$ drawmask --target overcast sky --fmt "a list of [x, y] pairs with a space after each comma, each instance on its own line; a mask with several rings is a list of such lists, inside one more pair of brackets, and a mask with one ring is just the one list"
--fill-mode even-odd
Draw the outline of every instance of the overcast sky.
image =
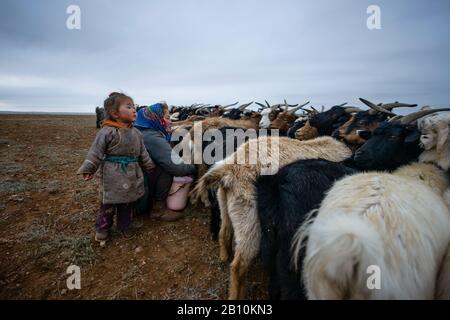
[[[137, 104], [149, 104], [162, 100], [178, 105], [199, 102], [219, 104], [267, 100], [274, 104], [286, 98], [290, 104], [310, 100], [314, 106], [339, 104], [347, 101], [360, 107], [357, 97], [365, 97], [376, 102], [401, 101], [442, 107], [450, 105], [450, 1], [446, 0], [339, 0], [290, 1], [200, 0], [151, 0], [147, 1], [65, 0], [0, 0], [0, 110], [89, 112], [102, 103], [109, 92], [120, 90], [132, 96]], [[73, 3], [81, 7], [81, 30], [66, 29], [67, 7]], [[366, 25], [367, 7], [376, 3], [381, 9], [381, 30], [369, 30]]]

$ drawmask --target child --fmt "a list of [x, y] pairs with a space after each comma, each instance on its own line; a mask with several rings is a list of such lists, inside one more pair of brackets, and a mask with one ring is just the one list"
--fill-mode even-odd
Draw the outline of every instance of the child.
[[83, 175], [86, 181], [91, 179], [99, 167], [101, 176], [100, 187], [101, 206], [96, 219], [96, 230], [95, 239], [102, 242], [107, 240], [109, 231], [112, 225], [115, 211], [117, 212], [117, 229], [128, 239], [133, 236], [129, 228], [132, 218], [133, 202], [144, 195], [144, 180], [141, 166], [146, 172], [150, 172], [155, 166], [144, 146], [142, 134], [132, 126], [137, 115], [132, 98], [122, 93], [112, 92], [104, 102], [106, 118], [97, 134], [84, 162], [77, 173]]

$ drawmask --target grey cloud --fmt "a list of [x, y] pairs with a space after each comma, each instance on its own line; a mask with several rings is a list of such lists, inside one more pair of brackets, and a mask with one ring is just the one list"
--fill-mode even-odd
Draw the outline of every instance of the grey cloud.
[[[359, 105], [357, 98], [363, 96], [379, 101], [401, 100], [414, 103], [444, 106], [448, 104], [450, 92], [450, 46], [449, 39], [450, 3], [445, 0], [428, 1], [422, 0], [375, 1], [382, 9], [382, 30], [370, 32], [366, 27], [366, 9], [373, 1], [274, 1], [162, 0], [146, 1], [50, 1], [2, 0], [0, 7], [0, 110], [48, 107], [65, 111], [88, 111], [100, 104], [109, 91], [122, 90], [133, 96], [138, 103], [146, 104], [163, 99], [174, 104], [187, 104], [195, 102], [224, 103], [267, 99], [275, 102], [286, 98], [294, 103], [311, 100], [314, 105], [330, 105], [346, 101]], [[70, 31], [65, 28], [67, 6], [74, 3], [81, 7], [82, 30]], [[13, 85], [4, 82], [8, 77], [15, 80]]]

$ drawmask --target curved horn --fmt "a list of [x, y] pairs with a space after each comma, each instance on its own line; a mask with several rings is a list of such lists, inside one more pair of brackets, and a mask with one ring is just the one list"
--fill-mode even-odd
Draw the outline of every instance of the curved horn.
[[284, 99], [285, 106], [286, 105], [289, 107], [296, 107], [300, 104], [297, 104], [291, 105], [287, 103], [286, 99]]
[[238, 109], [241, 111], [245, 110], [245, 108], [246, 108], [252, 104], [254, 102], [252, 101], [249, 103], [241, 105]]
[[[262, 109], [268, 108], [267, 107], [267, 106], [261, 103], [257, 102], [254, 103], [262, 107]], [[270, 109], [270, 106], [269, 107]]]
[[413, 104], [399, 103], [398, 101], [396, 102], [387, 104], [383, 104], [382, 107], [387, 110], [390, 111], [392, 111], [393, 108], [404, 107], [417, 107], [417, 104]]
[[337, 106], [341, 107], [345, 107], [343, 106], [347, 105], [347, 102], [344, 103]]
[[289, 112], [293, 114], [300, 109], [301, 109], [305, 106], [311, 102], [309, 101], [301, 105], [298, 105], [300, 106], [294, 108], [294, 109], [289, 110]]
[[312, 110], [306, 109], [301, 109], [307, 112], [309, 114], [314, 113], [312, 114], [316, 113]]
[[418, 111], [407, 115], [399, 119], [400, 123], [405, 124], [411, 123], [412, 122], [420, 118], [433, 113], [444, 111], [450, 111], [450, 108], [442, 108], [438, 109], [431, 109]]
[[223, 106], [223, 108], [226, 108], [234, 106], [238, 104], [240, 102], [239, 101], [235, 102], [235, 103]]
[[373, 109], [379, 112], [388, 114], [392, 116], [396, 116], [396, 114], [392, 112], [385, 109], [379, 105], [376, 105], [369, 101], [365, 99], [361, 98], [358, 99], [365, 104], [372, 109]]

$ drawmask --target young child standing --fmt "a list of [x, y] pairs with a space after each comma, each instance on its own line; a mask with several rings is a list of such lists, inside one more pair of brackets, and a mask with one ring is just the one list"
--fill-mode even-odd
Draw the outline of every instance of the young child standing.
[[104, 102], [106, 118], [97, 134], [84, 162], [77, 173], [83, 175], [86, 181], [91, 179], [96, 171], [100, 167], [100, 195], [101, 205], [95, 223], [96, 231], [95, 238], [98, 242], [107, 240], [109, 231], [113, 224], [114, 215], [117, 214], [117, 228], [126, 239], [133, 236], [129, 227], [131, 222], [133, 209], [133, 202], [144, 195], [144, 179], [141, 167], [149, 173], [155, 166], [144, 145], [142, 134], [132, 126], [137, 115], [132, 98], [122, 93], [112, 92]]

